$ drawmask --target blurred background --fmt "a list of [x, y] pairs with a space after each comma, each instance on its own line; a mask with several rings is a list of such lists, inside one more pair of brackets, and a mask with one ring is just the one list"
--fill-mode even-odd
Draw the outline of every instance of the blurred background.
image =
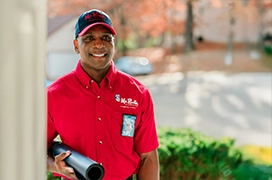
[[[265, 153], [264, 160], [272, 164], [271, 150], [272, 116], [272, 97], [271, 93], [272, 73], [272, 0], [132, 0], [47, 0], [48, 16], [46, 48], [47, 52], [46, 67], [46, 86], [51, 83], [60, 76], [73, 69], [79, 59], [73, 48], [74, 28], [78, 15], [90, 9], [96, 8], [106, 12], [111, 17], [114, 27], [117, 32], [116, 41], [116, 54], [114, 60], [119, 69], [134, 76], [142, 82], [149, 88], [154, 100], [156, 117], [158, 127], [189, 128], [215, 138], [229, 137], [234, 139], [237, 146], [249, 146], [260, 156]], [[269, 151], [264, 151], [262, 147], [269, 147]], [[260, 147], [257, 151], [255, 147]]]
[[[51, 62], [60, 63], [62, 55], [66, 61], [72, 61], [78, 58], [73, 49], [72, 42], [74, 35], [74, 26], [78, 15], [87, 10], [94, 8], [101, 9], [109, 14], [118, 33], [116, 37], [116, 59], [121, 56], [134, 55], [147, 57], [154, 66], [153, 74], [169, 72], [185, 72], [195, 70], [202, 70], [206, 71], [219, 70], [225, 70], [235, 72], [271, 71], [271, 64], [263, 66], [263, 58], [258, 50], [262, 50], [266, 49], [268, 53], [271, 53], [272, 25], [272, 7], [270, 0], [158, 0], [146, 1], [142, 0], [132, 1], [119, 0], [87, 1], [83, 0], [71, 1], [62, 1], [48, 0], [48, 24], [47, 47], [49, 79], [54, 80], [59, 74], [50, 73], [55, 70]], [[66, 68], [72, 68], [67, 64]]]
[[[117, 31], [116, 42], [116, 54], [114, 60], [118, 68], [133, 75], [149, 87], [155, 101], [157, 124], [161, 126], [190, 127], [214, 136], [228, 135], [237, 138], [238, 143], [249, 144], [271, 145], [271, 94], [272, 46], [272, 1], [268, 0], [152, 0], [148, 1], [140, 0], [95, 0], [91, 2], [83, 0], [71, 1], [63, 0], [48, 0], [48, 17], [46, 75], [48, 85], [57, 78], [74, 68], [79, 58], [73, 48], [74, 26], [79, 14], [93, 8], [101, 9], [109, 14]], [[144, 63], [140, 61], [141, 57], [145, 59]]]

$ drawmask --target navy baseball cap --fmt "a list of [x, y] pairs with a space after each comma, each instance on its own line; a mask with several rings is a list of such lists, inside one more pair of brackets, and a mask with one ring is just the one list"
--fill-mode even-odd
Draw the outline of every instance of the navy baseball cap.
[[111, 31], [113, 35], [116, 35], [116, 32], [113, 27], [112, 24], [110, 17], [105, 13], [101, 11], [96, 9], [92, 9], [81, 14], [78, 19], [75, 26], [75, 38], [79, 37], [77, 36], [82, 36], [91, 28], [97, 25], [102, 25], [106, 27]]

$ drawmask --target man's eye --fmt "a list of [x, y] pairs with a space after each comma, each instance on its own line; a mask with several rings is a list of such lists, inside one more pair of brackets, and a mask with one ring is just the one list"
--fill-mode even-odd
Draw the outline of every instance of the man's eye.
[[112, 37], [110, 36], [103, 36], [102, 39], [106, 41], [111, 41], [112, 39]]
[[93, 39], [93, 37], [92, 36], [88, 36], [83, 40], [88, 41], [92, 41]]

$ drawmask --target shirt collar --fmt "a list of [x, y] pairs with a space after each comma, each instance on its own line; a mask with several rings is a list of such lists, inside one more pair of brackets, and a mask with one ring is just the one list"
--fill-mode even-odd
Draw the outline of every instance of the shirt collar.
[[[79, 80], [82, 84], [84, 87], [89, 86], [92, 79], [84, 70], [81, 66], [81, 60], [79, 60], [75, 70], [77, 76]], [[115, 77], [117, 70], [115, 66], [113, 61], [111, 59], [110, 66], [110, 67], [105, 77], [102, 81], [101, 83], [103, 83], [107, 86], [110, 87], [112, 87]], [[106, 82], [103, 82], [104, 81]]]

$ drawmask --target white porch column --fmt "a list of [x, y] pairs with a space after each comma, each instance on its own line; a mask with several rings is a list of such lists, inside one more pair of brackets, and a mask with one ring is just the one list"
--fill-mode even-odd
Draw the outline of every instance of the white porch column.
[[46, 137], [45, 104], [44, 71], [45, 49], [46, 27], [46, 0], [6, 0], [0, 2], [0, 180], [46, 180], [46, 160], [45, 135]]

